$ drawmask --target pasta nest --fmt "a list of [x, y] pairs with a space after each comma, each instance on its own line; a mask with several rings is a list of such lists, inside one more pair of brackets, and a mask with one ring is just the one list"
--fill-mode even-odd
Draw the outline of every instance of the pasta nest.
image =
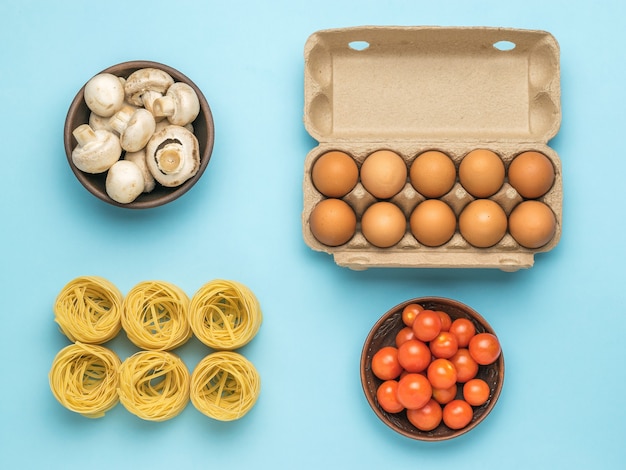
[[171, 350], [184, 344], [193, 334], [188, 321], [189, 298], [183, 290], [173, 284], [162, 281], [145, 281], [137, 284], [129, 291], [123, 301], [121, 321], [122, 326], [131, 342], [140, 348], [154, 350]]
[[261, 325], [263, 317], [259, 302], [253, 292], [240, 282], [217, 279], [204, 284], [192, 297], [189, 310], [189, 323], [194, 334], [205, 345], [217, 350], [231, 350], [239, 348], [251, 341], [257, 333]]
[[252, 363], [239, 353], [228, 351], [218, 351], [207, 356], [200, 361], [194, 370], [191, 377], [190, 399], [195, 408], [207, 416], [222, 421], [229, 421], [236, 420], [244, 416], [255, 404], [259, 396], [261, 383], [259, 374]]
[[93, 344], [101, 344], [114, 338], [121, 329], [121, 311], [123, 299], [123, 295], [116, 286], [104, 278], [97, 276], [82, 276], [74, 279], [65, 285], [56, 298], [53, 308], [56, 322], [64, 334], [73, 342], [79, 342]]
[[119, 381], [118, 374], [121, 362], [118, 356], [112, 351], [102, 346], [83, 344], [78, 342], [62, 349], [54, 358], [49, 375], [49, 381], [52, 392], [56, 399], [66, 408], [89, 418], [101, 418], [119, 402], [117, 390]]

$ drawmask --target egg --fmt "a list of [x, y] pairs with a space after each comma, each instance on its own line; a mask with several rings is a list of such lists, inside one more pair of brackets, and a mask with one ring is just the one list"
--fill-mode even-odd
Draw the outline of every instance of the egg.
[[367, 208], [363, 214], [361, 221], [361, 230], [363, 235], [369, 243], [380, 248], [388, 248], [398, 243], [402, 238], [406, 231], [406, 217], [399, 207], [390, 202], [385, 201], [381, 201], [373, 204]]
[[434, 247], [441, 246], [450, 240], [454, 234], [456, 229], [456, 217], [452, 209], [443, 201], [436, 199], [429, 199], [418, 204], [411, 214], [409, 222], [411, 231], [416, 240], [425, 246]]
[[437, 198], [442, 196], [451, 190], [456, 180], [456, 169], [454, 163], [449, 156], [442, 152], [433, 150], [418, 155], [411, 165], [409, 175], [410, 181], [415, 190], [427, 198]]
[[329, 197], [340, 198], [349, 193], [357, 184], [359, 175], [359, 171], [356, 162], [349, 154], [339, 151], [330, 151], [320, 156], [313, 165], [311, 175], [312, 181], [316, 189], [322, 194]]
[[548, 192], [553, 185], [555, 178], [555, 172], [553, 164], [548, 157], [541, 153], [536, 151], [528, 151], [520, 154], [513, 159], [508, 168], [508, 180], [510, 185], [524, 198], [533, 199], [541, 197]]
[[477, 198], [486, 198], [495, 194], [504, 184], [505, 170], [504, 164], [501, 158], [495, 153], [486, 149], [477, 149], [468, 153], [461, 161], [459, 168], [459, 181], [468, 193]]
[[503, 209], [494, 201], [487, 199], [478, 199], [469, 203], [462, 211], [459, 217], [459, 229], [461, 234], [466, 241], [475, 247], [482, 248], [491, 247], [500, 241], [506, 233], [507, 229], [507, 217]]
[[321, 201], [314, 207], [309, 216], [309, 223], [310, 229], [314, 237], [321, 243], [328, 246], [338, 246], [346, 243], [352, 238], [356, 230], [356, 215], [352, 208], [344, 200], [333, 198], [329, 198]]
[[547, 205], [542, 202], [533, 200], [529, 200], [520, 203], [514, 208], [509, 217], [509, 231], [514, 239], [522, 246], [533, 249], [542, 247], [550, 241], [554, 236], [556, 232], [556, 218], [553, 212]]
[[368, 155], [361, 166], [360, 173], [361, 182], [366, 190], [372, 195], [379, 199], [387, 199], [392, 197], [398, 193], [404, 186], [407, 180], [407, 166], [403, 159], [395, 152], [388, 150], [380, 150]]

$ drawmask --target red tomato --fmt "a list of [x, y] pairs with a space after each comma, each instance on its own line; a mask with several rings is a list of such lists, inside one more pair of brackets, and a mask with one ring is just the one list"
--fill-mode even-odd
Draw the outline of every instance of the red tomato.
[[423, 342], [416, 339], [412, 339], [404, 342], [403, 344], [398, 347], [398, 354], [397, 359], [400, 366], [410, 373], [417, 373], [425, 370], [428, 366], [432, 357], [429, 347]]
[[432, 394], [434, 399], [440, 404], [444, 405], [456, 398], [457, 392], [457, 384], [455, 383], [450, 387], [446, 389], [441, 389], [433, 388]]
[[432, 388], [430, 383], [424, 375], [415, 373], [409, 373], [400, 379], [398, 383], [397, 397], [399, 402], [407, 409], [417, 409], [426, 405], [432, 396]]
[[457, 382], [464, 383], [475, 377], [479, 369], [479, 365], [471, 356], [468, 349], [464, 348], [459, 348], [455, 354], [449, 359], [454, 366], [457, 372]]
[[441, 320], [439, 315], [435, 311], [429, 310], [422, 310], [415, 318], [412, 327], [415, 334], [415, 337], [421, 341], [427, 342], [432, 340], [437, 337], [441, 331]]
[[382, 380], [396, 379], [400, 375], [403, 369], [398, 360], [398, 349], [392, 346], [388, 346], [382, 348], [374, 354], [372, 358], [371, 369], [375, 376]]
[[497, 360], [501, 353], [501, 349], [499, 341], [494, 334], [484, 332], [486, 333], [479, 333], [472, 337], [468, 346], [469, 351], [473, 359], [480, 365], [487, 365], [491, 364]]
[[454, 430], [462, 429], [471, 422], [473, 415], [473, 409], [466, 401], [459, 399], [455, 399], [444, 406], [442, 418], [445, 425]]
[[429, 343], [430, 349], [433, 355], [437, 358], [450, 358], [457, 352], [458, 348], [458, 343], [455, 335], [450, 332], [443, 331], [435, 338]]
[[413, 339], [415, 339], [414, 333], [412, 329], [412, 328], [407, 326], [407, 327], [402, 328], [397, 334], [395, 340], [396, 346], [398, 347], [408, 340]]
[[463, 397], [470, 405], [475, 406], [479, 406], [485, 403], [489, 398], [491, 392], [488, 384], [483, 380], [478, 378], [474, 378], [465, 383], [463, 387]]
[[412, 303], [405, 306], [402, 312], [402, 317], [403, 323], [407, 326], [412, 326], [414, 320], [418, 313], [425, 309], [421, 305]]
[[456, 336], [459, 347], [464, 348], [468, 346], [470, 339], [476, 334], [475, 326], [472, 321], [466, 318], [458, 318], [452, 322], [449, 331]]
[[404, 406], [398, 401], [397, 397], [398, 381], [394, 380], [387, 380], [380, 385], [377, 390], [377, 399], [380, 406], [386, 411], [390, 413], [397, 413], [404, 410]]
[[441, 331], [449, 331], [452, 322], [451, 318], [446, 312], [442, 311], [436, 311], [436, 312], [440, 317], [442, 324]]
[[447, 389], [453, 386], [457, 381], [457, 374], [453, 365], [449, 360], [441, 358], [437, 358], [430, 363], [427, 370], [427, 377], [433, 388], [438, 389]]
[[436, 428], [442, 422], [442, 410], [441, 405], [431, 398], [426, 405], [418, 409], [409, 409], [406, 414], [409, 421], [418, 429], [422, 431], [430, 431]]

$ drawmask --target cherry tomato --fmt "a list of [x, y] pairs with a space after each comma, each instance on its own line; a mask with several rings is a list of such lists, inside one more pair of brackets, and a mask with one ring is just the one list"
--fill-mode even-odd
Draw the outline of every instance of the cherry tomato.
[[399, 402], [407, 409], [417, 409], [426, 405], [432, 396], [432, 387], [429, 381], [424, 375], [415, 373], [408, 373], [398, 381], [397, 397]]
[[386, 411], [390, 413], [397, 413], [404, 410], [404, 406], [398, 401], [397, 397], [398, 381], [394, 380], [386, 380], [377, 388], [377, 399], [380, 406]]
[[433, 388], [432, 394], [434, 399], [440, 404], [444, 405], [456, 398], [458, 388], [456, 383], [450, 387], [446, 389], [441, 389]]
[[457, 382], [464, 383], [475, 377], [479, 369], [479, 365], [471, 356], [468, 349], [464, 348], [459, 348], [455, 354], [449, 359], [454, 366], [457, 372]]
[[403, 369], [398, 360], [398, 349], [392, 346], [388, 346], [382, 348], [376, 352], [372, 358], [371, 368], [373, 373], [380, 379], [383, 380], [395, 379], [400, 375]]
[[433, 388], [440, 389], [448, 389], [457, 382], [457, 374], [453, 365], [449, 360], [441, 358], [437, 358], [430, 363], [427, 370], [427, 377]]
[[403, 323], [407, 326], [412, 326], [414, 320], [418, 313], [425, 309], [419, 304], [412, 303], [405, 306], [402, 312], [402, 319]]
[[442, 409], [440, 404], [433, 399], [430, 399], [426, 405], [418, 409], [409, 409], [406, 414], [409, 421], [418, 429], [422, 431], [430, 431], [438, 427], [442, 420]]
[[485, 403], [489, 399], [490, 393], [490, 388], [488, 384], [483, 380], [478, 378], [474, 378], [465, 383], [463, 387], [463, 397], [470, 405], [475, 406], [479, 406]]
[[486, 333], [479, 333], [473, 336], [468, 346], [469, 351], [473, 359], [480, 365], [487, 365], [491, 364], [497, 360], [501, 353], [501, 349], [499, 341], [494, 334], [484, 332]]
[[408, 340], [398, 347], [398, 354], [397, 359], [400, 366], [410, 373], [417, 373], [425, 370], [428, 366], [432, 357], [429, 347], [423, 342], [416, 339]]
[[442, 311], [436, 311], [436, 312], [440, 317], [442, 324], [441, 331], [449, 331], [452, 322], [451, 318], [446, 312]]
[[471, 422], [473, 415], [473, 408], [465, 401], [460, 399], [456, 399], [444, 405], [442, 417], [445, 425], [454, 430], [462, 429]]
[[466, 318], [458, 318], [452, 322], [449, 331], [456, 336], [459, 347], [464, 348], [468, 346], [470, 339], [476, 334], [475, 326], [472, 321]]
[[395, 343], [397, 347], [401, 346], [406, 341], [411, 339], [415, 339], [414, 333], [412, 328], [407, 326], [407, 327], [402, 328], [397, 334], [395, 339]]
[[439, 315], [434, 310], [422, 310], [415, 318], [412, 327], [415, 334], [415, 337], [421, 341], [427, 342], [432, 340], [438, 336], [441, 331], [441, 320]]
[[458, 343], [455, 335], [450, 332], [443, 331], [439, 333], [439, 335], [431, 341], [430, 340], [429, 346], [432, 353], [436, 358], [450, 358], [457, 352], [458, 348]]

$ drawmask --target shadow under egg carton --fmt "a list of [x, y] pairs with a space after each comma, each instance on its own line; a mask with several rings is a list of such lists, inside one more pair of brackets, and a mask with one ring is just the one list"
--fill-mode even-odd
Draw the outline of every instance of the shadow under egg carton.
[[[348, 147], [328, 143], [319, 145], [309, 153], [305, 161], [303, 188], [304, 202], [302, 217], [304, 239], [308, 246], [315, 250], [332, 254], [337, 264], [356, 270], [362, 270], [371, 267], [465, 267], [496, 268], [506, 271], [515, 271], [522, 268], [530, 268], [534, 263], [534, 254], [551, 250], [560, 240], [562, 217], [562, 172], [560, 160], [556, 152], [546, 145], [497, 142], [481, 143], [477, 142], [463, 143], [440, 142], [418, 145], [406, 142], [395, 142], [393, 147], [379, 143], [353, 143]], [[371, 244], [361, 233], [361, 217], [367, 208], [380, 200], [369, 193], [359, 180], [354, 188], [342, 198], [355, 212], [357, 219], [356, 234], [342, 246], [332, 247], [320, 243], [312, 234], [309, 223], [310, 213], [321, 200], [326, 199], [314, 186], [311, 175], [313, 165], [321, 155], [334, 150], [342, 151], [353, 157], [359, 169], [367, 156], [380, 149], [393, 150], [405, 160], [408, 174], [413, 160], [422, 153], [431, 150], [441, 151], [451, 158], [457, 171], [457, 178], [451, 190], [439, 199], [451, 207], [457, 219], [457, 228], [452, 238], [442, 246], [430, 247], [420, 244], [412, 234], [408, 223], [410, 216], [416, 206], [427, 198], [415, 190], [408, 179], [402, 190], [387, 200], [400, 208], [407, 219], [406, 233], [397, 244], [388, 248], [379, 248]], [[464, 156], [471, 151], [479, 148], [491, 150], [498, 154], [504, 163], [506, 175], [511, 161], [519, 154], [526, 151], [539, 151], [551, 160], [555, 171], [555, 180], [550, 190], [537, 200], [545, 203], [554, 213], [556, 220], [556, 231], [551, 241], [538, 249], [529, 249], [522, 246], [507, 232], [497, 244], [488, 248], [476, 248], [466, 241], [458, 230], [458, 217], [467, 204], [477, 199], [465, 190], [458, 179], [458, 167]], [[505, 175], [505, 184], [490, 199], [498, 204], [508, 217], [513, 209], [525, 199], [509, 184]]]

